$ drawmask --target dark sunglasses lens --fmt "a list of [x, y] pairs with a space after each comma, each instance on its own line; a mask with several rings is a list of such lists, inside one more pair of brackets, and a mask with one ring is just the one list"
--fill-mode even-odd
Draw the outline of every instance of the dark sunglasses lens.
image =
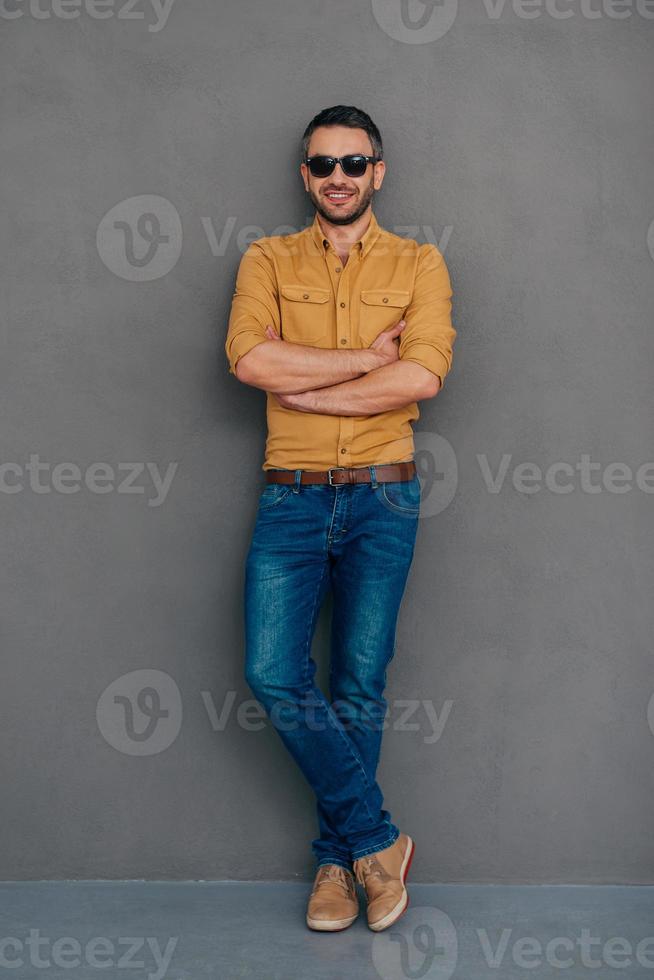
[[351, 177], [361, 177], [365, 173], [368, 162], [364, 156], [358, 155], [350, 155], [343, 158], [342, 164], [345, 174]]
[[311, 174], [315, 177], [321, 178], [329, 176], [333, 171], [335, 167], [335, 159], [328, 156], [318, 156], [311, 159], [309, 167]]

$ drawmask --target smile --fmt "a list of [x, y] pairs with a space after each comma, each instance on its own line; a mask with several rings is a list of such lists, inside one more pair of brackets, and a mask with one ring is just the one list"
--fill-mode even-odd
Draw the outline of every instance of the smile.
[[347, 200], [353, 196], [353, 193], [347, 192], [328, 192], [325, 196], [331, 201], [337, 202]]

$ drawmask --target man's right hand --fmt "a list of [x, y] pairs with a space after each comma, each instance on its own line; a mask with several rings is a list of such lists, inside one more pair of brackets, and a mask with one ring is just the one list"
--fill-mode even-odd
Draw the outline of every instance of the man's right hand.
[[405, 327], [406, 321], [402, 320], [393, 326], [379, 333], [368, 349], [373, 350], [380, 356], [380, 362], [378, 366], [384, 366], [399, 360], [399, 344], [396, 339]]

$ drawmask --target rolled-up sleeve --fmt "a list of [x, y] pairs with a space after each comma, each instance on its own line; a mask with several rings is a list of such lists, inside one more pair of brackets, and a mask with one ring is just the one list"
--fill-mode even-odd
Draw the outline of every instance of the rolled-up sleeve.
[[252, 243], [241, 259], [237, 275], [235, 291], [233, 296], [225, 345], [225, 350], [229, 365], [229, 372], [236, 375], [236, 366], [239, 359], [258, 344], [268, 340], [265, 331], [267, 324], [272, 324], [279, 333], [280, 325], [279, 302], [273, 263], [267, 252], [264, 239]]
[[439, 377], [441, 386], [451, 367], [453, 355], [453, 347], [457, 332], [453, 326], [451, 318], [452, 302], [452, 290], [448, 270], [443, 257], [434, 244], [427, 244], [420, 247], [412, 300], [404, 316], [406, 326], [399, 336], [399, 352], [401, 360], [409, 360], [420, 364]]

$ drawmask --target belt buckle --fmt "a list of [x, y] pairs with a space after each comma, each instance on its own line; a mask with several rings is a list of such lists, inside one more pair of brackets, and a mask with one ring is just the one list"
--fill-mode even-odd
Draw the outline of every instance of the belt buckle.
[[332, 482], [332, 470], [344, 470], [348, 467], [344, 467], [340, 466], [342, 467], [337, 467], [329, 468], [327, 472], [328, 472], [328, 482], [330, 486], [335, 486]]

